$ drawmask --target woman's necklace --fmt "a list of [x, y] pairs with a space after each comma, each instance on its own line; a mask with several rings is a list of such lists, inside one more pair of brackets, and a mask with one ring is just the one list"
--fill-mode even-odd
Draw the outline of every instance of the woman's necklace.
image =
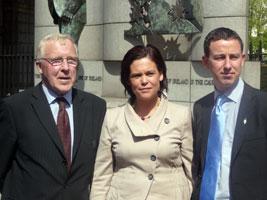
[[152, 116], [150, 115], [143, 117], [139, 117], [143, 120], [145, 120], [150, 118]]
[[[160, 98], [158, 98], [156, 106], [151, 110], [147, 116], [141, 116], [137, 113], [140, 118], [144, 121], [147, 119], [149, 119], [157, 107], [159, 106], [160, 102]], [[136, 113], [136, 107], [134, 104], [133, 107]]]

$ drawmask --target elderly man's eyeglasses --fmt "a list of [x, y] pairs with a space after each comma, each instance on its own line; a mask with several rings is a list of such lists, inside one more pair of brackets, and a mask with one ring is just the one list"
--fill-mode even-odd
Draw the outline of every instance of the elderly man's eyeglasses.
[[44, 60], [51, 64], [52, 66], [57, 67], [62, 65], [64, 61], [65, 58], [67, 60], [67, 64], [72, 67], [77, 67], [79, 62], [78, 59], [79, 58], [73, 57], [68, 57], [66, 58], [60, 57], [56, 58], [39, 58], [36, 60]]

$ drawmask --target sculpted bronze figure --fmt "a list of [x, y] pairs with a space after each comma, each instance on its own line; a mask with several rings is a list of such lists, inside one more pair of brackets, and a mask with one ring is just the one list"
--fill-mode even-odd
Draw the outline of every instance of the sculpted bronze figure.
[[72, 37], [76, 44], [78, 44], [78, 41], [80, 37], [82, 31], [86, 23], [86, 0], [48, 0], [49, 9], [52, 16], [54, 20], [54, 24], [58, 24], [60, 33], [69, 35]]

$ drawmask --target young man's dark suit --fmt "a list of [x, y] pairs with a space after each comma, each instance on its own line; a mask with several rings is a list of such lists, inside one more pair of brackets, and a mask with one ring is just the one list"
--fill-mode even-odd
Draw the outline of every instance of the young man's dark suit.
[[[267, 94], [251, 87], [245, 83], [244, 90], [239, 109], [235, 131], [232, 151], [230, 171], [230, 188], [231, 200], [262, 200], [267, 199]], [[214, 105], [214, 93], [212, 93], [195, 102], [193, 114], [194, 116], [193, 130], [194, 136], [194, 171], [195, 183], [192, 200], [197, 200], [199, 197], [200, 186], [204, 168], [211, 115], [212, 109]]]
[[88, 185], [91, 183], [96, 152], [103, 119], [106, 111], [106, 104], [103, 100], [91, 94], [73, 89], [73, 105], [74, 135], [73, 156], [71, 168], [68, 173], [66, 169], [66, 160], [62, 143], [58, 132], [57, 127], [41, 85], [35, 87], [2, 100], [0, 106], [0, 190], [2, 193], [2, 199], [27, 200], [88, 200]]

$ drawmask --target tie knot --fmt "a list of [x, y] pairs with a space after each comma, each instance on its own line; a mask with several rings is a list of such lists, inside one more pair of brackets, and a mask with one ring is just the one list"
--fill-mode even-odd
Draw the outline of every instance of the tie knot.
[[66, 104], [66, 99], [63, 97], [59, 97], [57, 98], [56, 99], [56, 100], [61, 108], [63, 107], [64, 108]]
[[220, 106], [220, 107], [226, 102], [227, 98], [225, 95], [219, 95], [218, 97], [217, 95], [216, 102], [216, 106]]

